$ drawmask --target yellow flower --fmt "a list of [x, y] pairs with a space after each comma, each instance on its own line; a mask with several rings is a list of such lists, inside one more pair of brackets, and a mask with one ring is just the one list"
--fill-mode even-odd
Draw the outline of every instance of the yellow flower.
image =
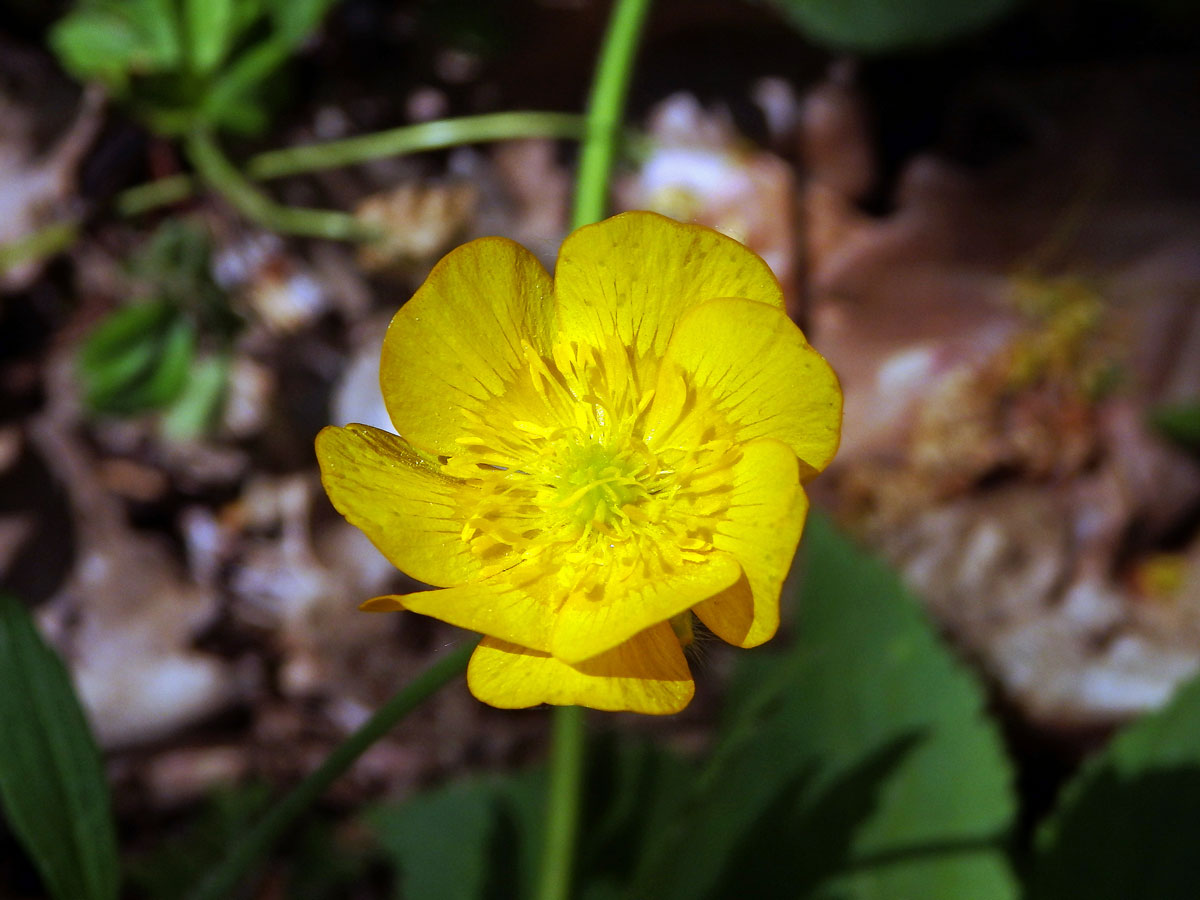
[[502, 238], [477, 239], [449, 253], [393, 320], [384, 341], [381, 368], [382, 395], [399, 436], [362, 425], [324, 428], [316, 441], [324, 485], [335, 507], [405, 573], [441, 589], [370, 599], [363, 609], [416, 611], [485, 634], [468, 667], [469, 689], [483, 702], [508, 709], [546, 703], [663, 714], [683, 709], [695, 689], [680, 643], [690, 639], [692, 614], [720, 638], [745, 648], [763, 643], [777, 631], [780, 589], [798, 543], [808, 505], [801, 484], [829, 463], [840, 439], [841, 394], [835, 375], [783, 311], [781, 289], [765, 263], [737, 242], [707, 229], [640, 212], [620, 215], [571, 233], [562, 246], [553, 279], [524, 247]]

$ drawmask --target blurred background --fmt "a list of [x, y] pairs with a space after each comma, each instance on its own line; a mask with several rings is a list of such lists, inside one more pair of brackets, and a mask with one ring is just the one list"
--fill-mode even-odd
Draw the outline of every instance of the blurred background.
[[[22, 601], [66, 660], [107, 760], [123, 844], [145, 863], [133, 889], [152, 897], [195, 862], [163, 845], [164, 835], [225, 832], [275, 787], [295, 782], [458, 633], [427, 618], [357, 614], [363, 598], [413, 588], [328, 506], [317, 475], [311, 440], [323, 424], [387, 424], [376, 381], [382, 329], [444, 251], [472, 237], [501, 233], [527, 245], [550, 267], [565, 231], [578, 143], [563, 137], [529, 137], [274, 172], [261, 155], [444, 118], [516, 110], [581, 113], [609, 5], [601, 0], [332, 0], [213, 3], [217, 22], [169, 0], [6, 0], [0, 4], [0, 587]], [[1116, 727], [1162, 704], [1200, 665], [1200, 14], [1187, 0], [850, 2], [659, 0], [652, 11], [636, 71], [613, 209], [645, 208], [720, 228], [764, 256], [784, 285], [792, 313], [840, 374], [847, 395], [843, 451], [813, 489], [816, 505], [900, 572], [959, 656], [979, 674], [1016, 764], [1024, 820], [1044, 813], [1062, 780]], [[510, 769], [543, 755], [546, 711], [503, 713], [479, 705], [458, 686], [441, 692], [334, 786], [315, 834], [310, 896], [386, 896], [386, 879], [344, 875], [362, 838], [345, 811], [457, 776]], [[605, 716], [596, 727], [645, 734], [682, 753], [705, 748], [721, 706], [732, 656], [714, 641], [700, 646], [697, 701], [671, 721]], [[36, 896], [36, 879], [11, 838], [0, 831], [0, 896]], [[321, 239], [324, 229], [375, 228], [373, 242]], [[279, 210], [340, 212], [314, 227]]]

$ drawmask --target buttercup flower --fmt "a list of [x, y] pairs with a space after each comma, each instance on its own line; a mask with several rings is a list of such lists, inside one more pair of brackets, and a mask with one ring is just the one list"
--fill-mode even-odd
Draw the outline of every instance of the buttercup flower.
[[526, 249], [503, 238], [479, 238], [449, 253], [392, 321], [383, 344], [381, 383], [385, 404], [400, 436], [363, 425], [324, 428], [316, 441], [324, 485], [335, 507], [405, 573], [440, 589], [369, 599], [362, 608], [423, 613], [485, 635], [468, 665], [468, 684], [477, 699], [505, 709], [547, 703], [652, 713], [674, 713], [688, 704], [695, 688], [681, 647], [691, 640], [693, 615], [718, 637], [744, 648], [761, 644], [778, 629], [780, 588], [798, 543], [808, 507], [802, 484], [828, 464], [838, 445], [842, 399], [836, 376], [783, 311], [781, 289], [765, 263], [740, 244], [711, 230], [635, 211], [577, 230], [562, 245], [553, 279]]

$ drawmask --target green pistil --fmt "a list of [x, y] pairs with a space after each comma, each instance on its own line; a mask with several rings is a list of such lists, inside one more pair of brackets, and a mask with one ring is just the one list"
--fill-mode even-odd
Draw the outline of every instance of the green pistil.
[[628, 505], [640, 503], [648, 494], [630, 461], [604, 445], [596, 443], [580, 446], [574, 458], [568, 460], [568, 472], [560, 489], [561, 505], [571, 509], [580, 525], [595, 521], [613, 526], [628, 519], [623, 509]]

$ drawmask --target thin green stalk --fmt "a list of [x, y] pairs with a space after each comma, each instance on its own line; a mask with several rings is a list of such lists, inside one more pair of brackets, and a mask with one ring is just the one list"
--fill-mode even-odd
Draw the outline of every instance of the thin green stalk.
[[247, 165], [247, 174], [254, 179], [267, 179], [362, 163], [370, 160], [473, 143], [535, 137], [575, 139], [583, 136], [585, 119], [577, 114], [515, 111], [438, 120], [340, 140], [266, 152], [251, 159]]
[[206, 131], [195, 131], [188, 135], [185, 145], [187, 155], [205, 181], [218, 191], [242, 214], [266, 228], [281, 233], [338, 240], [370, 240], [376, 233], [361, 224], [354, 216], [341, 212], [284, 206], [275, 202], [241, 174], [223, 154], [212, 135]]
[[570, 894], [574, 856], [578, 827], [581, 785], [584, 757], [584, 710], [578, 706], [557, 707], [554, 712], [549, 786], [542, 857], [536, 896], [540, 900], [566, 900]]
[[[584, 117], [576, 114], [524, 111], [514, 111], [433, 121], [345, 139], [265, 152], [252, 157], [246, 163], [245, 170], [249, 178], [263, 180], [364, 163], [377, 159], [468, 144], [524, 138], [580, 139], [584, 133]], [[135, 216], [186, 199], [195, 191], [196, 182], [190, 175], [179, 174], [124, 190], [116, 197], [116, 208], [122, 216]]]
[[115, 208], [120, 215], [128, 217], [140, 215], [160, 207], [180, 202], [190, 197], [195, 189], [195, 179], [185, 173], [161, 178], [124, 190], [115, 197]]
[[34, 262], [58, 254], [73, 244], [79, 233], [79, 222], [72, 219], [49, 225], [7, 244], [0, 244], [0, 275], [27, 263]]
[[207, 878], [189, 895], [188, 900], [227, 900], [234, 888], [324, 791], [328, 786], [348, 769], [369, 747], [386, 734], [423, 701], [463, 672], [477, 641], [471, 640], [447, 654], [398, 692], [362, 726], [333, 751], [319, 767], [295, 788], [250, 831], [240, 839], [230, 854], [208, 874]]
[[607, 207], [609, 180], [612, 168], [637, 46], [652, 0], [617, 0], [610, 20], [596, 71], [586, 117], [586, 137], [581, 158], [572, 219], [574, 228], [602, 219]]
[[[607, 207], [608, 188], [637, 46], [650, 6], [650, 0], [616, 0], [600, 53], [586, 117], [586, 128], [572, 216], [573, 229], [602, 219]], [[580, 707], [562, 707], [555, 709], [550, 760], [550, 780], [537, 894], [538, 900], [566, 900], [570, 897], [579, 819], [580, 795], [584, 761], [584, 713]]]

